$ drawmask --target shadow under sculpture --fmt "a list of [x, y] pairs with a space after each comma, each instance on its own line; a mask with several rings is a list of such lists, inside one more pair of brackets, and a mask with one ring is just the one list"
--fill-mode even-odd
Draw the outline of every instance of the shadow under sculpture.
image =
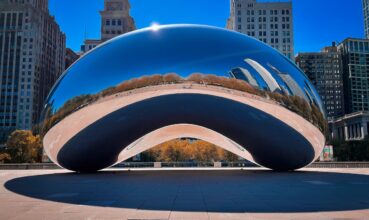
[[125, 160], [156, 145], [174, 138], [191, 137], [206, 140], [259, 165], [276, 170], [292, 170], [301, 168], [313, 162], [319, 155], [324, 145], [326, 125], [322, 102], [316, 91], [303, 72], [289, 60], [277, 51], [257, 40], [238, 33], [214, 27], [195, 25], [168, 25], [153, 29], [144, 29], [132, 32], [113, 39], [103, 44], [82, 57], [63, 74], [54, 87], [46, 102], [41, 123], [45, 150], [52, 161], [65, 168], [76, 171], [85, 172], [100, 170]]

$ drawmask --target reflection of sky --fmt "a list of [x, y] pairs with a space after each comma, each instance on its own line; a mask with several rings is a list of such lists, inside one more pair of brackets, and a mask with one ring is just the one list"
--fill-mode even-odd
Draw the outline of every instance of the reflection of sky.
[[[70, 68], [65, 76], [60, 82], [49, 101], [54, 103], [55, 110], [59, 108], [68, 100], [76, 96], [87, 94], [95, 94], [109, 87], [114, 86], [126, 80], [146, 75], [156, 74], [175, 73], [185, 77], [193, 73], [215, 74], [221, 76], [228, 76], [228, 72], [235, 67], [240, 67], [248, 69], [262, 87], [266, 86], [261, 77], [256, 74], [254, 69], [243, 61], [247, 58], [253, 59], [265, 67], [272, 74], [276, 74], [266, 65], [270, 63], [282, 72], [290, 73], [299, 85], [304, 85], [304, 77], [299, 70], [280, 54], [269, 47], [260, 42], [240, 34], [220, 29], [201, 26], [190, 26], [186, 25], [175, 28], [173, 26], [161, 27], [157, 32], [149, 29], [133, 32], [108, 42], [107, 44], [92, 51]], [[278, 76], [273, 75], [278, 83], [283, 83]]]

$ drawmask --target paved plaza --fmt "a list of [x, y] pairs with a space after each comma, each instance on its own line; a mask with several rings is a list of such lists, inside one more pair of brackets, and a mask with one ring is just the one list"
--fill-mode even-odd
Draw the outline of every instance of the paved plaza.
[[0, 170], [0, 220], [13, 219], [109, 219], [203, 219], [369, 219], [369, 169], [306, 169], [295, 172], [275, 172], [262, 169], [230, 170], [220, 169], [216, 170], [194, 169], [190, 170], [182, 169], [152, 170], [108, 170], [93, 174], [78, 174], [63, 170]]

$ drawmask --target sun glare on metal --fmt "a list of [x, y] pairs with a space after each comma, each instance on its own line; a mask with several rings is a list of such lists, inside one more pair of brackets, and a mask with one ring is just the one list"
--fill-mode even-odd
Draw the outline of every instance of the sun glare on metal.
[[151, 22], [150, 28], [154, 31], [158, 31], [160, 28], [160, 24], [155, 22], [153, 22], [152, 24]]

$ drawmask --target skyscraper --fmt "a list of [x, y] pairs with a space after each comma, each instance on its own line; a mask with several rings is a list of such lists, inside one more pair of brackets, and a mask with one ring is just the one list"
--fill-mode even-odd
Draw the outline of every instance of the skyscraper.
[[369, 40], [369, 0], [362, 0], [363, 6], [364, 21], [365, 29], [366, 38], [368, 38]]
[[344, 115], [344, 103], [343, 80], [343, 69], [341, 55], [338, 51], [337, 47], [334, 42], [332, 46], [323, 48], [321, 52], [299, 53], [296, 58], [296, 62], [298, 66], [302, 69], [311, 81], [315, 86], [317, 90], [320, 95], [325, 106], [328, 119], [333, 119], [340, 116]]
[[0, 93], [0, 141], [4, 141], [7, 137], [9, 133], [16, 129], [30, 129], [37, 122], [44, 103], [45, 99], [54, 83], [64, 70], [65, 66], [65, 44], [66, 38], [60, 29], [54, 18], [49, 14], [48, 7], [48, 0], [33, 0], [25, 1], [3, 0], [0, 3]]
[[294, 45], [293, 26], [292, 3], [291, 1], [277, 2], [259, 2], [256, 0], [231, 0], [231, 9], [230, 16], [227, 22], [227, 28], [233, 30], [243, 33], [256, 38], [268, 44], [282, 53], [291, 59], [294, 59]]
[[135, 24], [133, 18], [129, 15], [130, 9], [130, 4], [128, 0], [105, 0], [104, 5], [104, 10], [100, 12], [101, 16], [102, 25], [101, 26], [101, 37], [102, 41], [106, 41], [119, 35], [132, 31], [136, 29]]
[[100, 12], [101, 18], [101, 40], [93, 39], [86, 39], [84, 43], [81, 48], [82, 52], [87, 52], [105, 41], [115, 37], [122, 34], [132, 31], [136, 29], [135, 24], [133, 19], [130, 15], [130, 5], [129, 0], [104, 0], [104, 10]]
[[337, 47], [342, 55], [343, 66], [345, 105], [345, 110], [347, 114], [359, 111], [369, 111], [369, 39], [361, 39], [347, 38]]

